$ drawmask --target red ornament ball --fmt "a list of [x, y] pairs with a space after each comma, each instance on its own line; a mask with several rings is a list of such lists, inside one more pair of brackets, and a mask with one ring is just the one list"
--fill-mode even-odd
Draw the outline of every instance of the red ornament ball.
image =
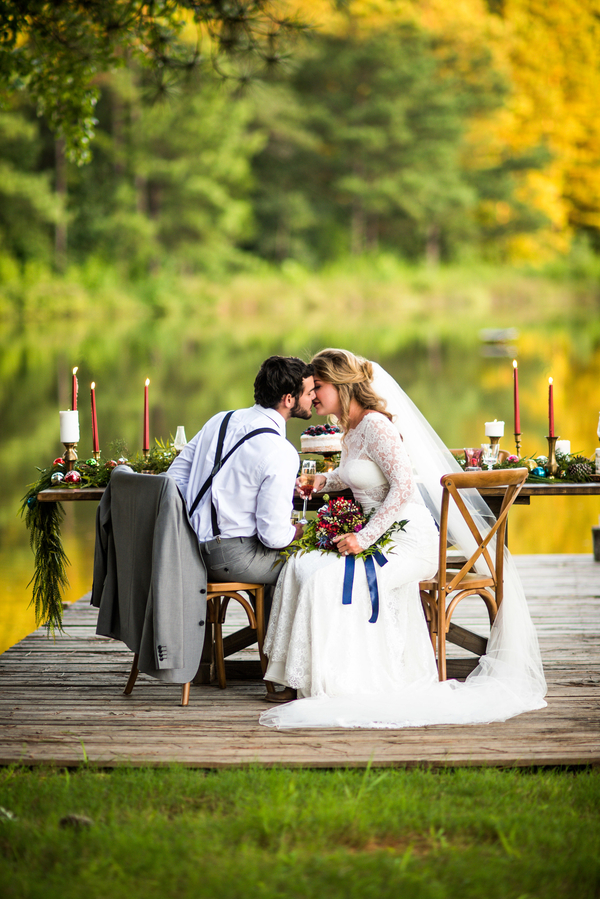
[[64, 465], [64, 460], [62, 457], [58, 457], [52, 462], [53, 466], [60, 466]]
[[117, 462], [114, 461], [114, 460], [110, 460], [105, 463], [105, 467], [111, 469], [115, 468], [117, 466]]
[[64, 478], [64, 483], [70, 485], [78, 485], [81, 480], [81, 476], [78, 471], [72, 470], [67, 473]]

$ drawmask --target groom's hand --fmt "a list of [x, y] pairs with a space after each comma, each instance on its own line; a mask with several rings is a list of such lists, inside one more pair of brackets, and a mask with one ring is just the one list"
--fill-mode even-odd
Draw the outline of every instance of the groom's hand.
[[303, 534], [305, 526], [305, 525], [298, 523], [294, 524], [295, 530], [295, 535], [294, 540], [298, 540]]

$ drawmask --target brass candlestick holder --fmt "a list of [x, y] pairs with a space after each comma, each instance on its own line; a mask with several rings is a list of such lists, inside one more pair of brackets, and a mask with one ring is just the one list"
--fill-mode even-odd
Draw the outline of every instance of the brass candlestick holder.
[[143, 448], [142, 453], [144, 460], [147, 460], [149, 456], [149, 449], [144, 449]]
[[548, 472], [553, 477], [557, 474], [558, 468], [555, 450], [557, 441], [560, 437], [553, 437], [547, 436], [548, 446]]
[[490, 436], [489, 439], [489, 443], [493, 446], [499, 445], [501, 437], [497, 436]]
[[63, 456], [63, 460], [66, 465], [67, 471], [72, 471], [76, 462], [78, 458], [77, 453], [75, 447], [78, 445], [75, 443], [68, 443], [64, 443], [65, 448], [65, 452]]
[[101, 457], [101, 453], [98, 449], [98, 451], [93, 451], [92, 454], [92, 458], [93, 458], [98, 462], [100, 461]]
[[515, 432], [514, 434], [515, 440], [516, 450], [516, 454], [520, 459], [521, 441], [521, 433], [519, 433]]

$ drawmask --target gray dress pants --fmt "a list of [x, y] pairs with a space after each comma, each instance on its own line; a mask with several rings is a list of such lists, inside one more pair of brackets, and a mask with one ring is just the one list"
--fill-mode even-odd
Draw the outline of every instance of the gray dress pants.
[[208, 581], [226, 582], [244, 581], [248, 583], [261, 583], [265, 585], [264, 595], [265, 623], [269, 621], [275, 583], [282, 569], [284, 560], [278, 550], [269, 549], [262, 544], [257, 536], [249, 537], [222, 538], [218, 537], [200, 545], [207, 570]]
[[257, 536], [249, 537], [222, 538], [218, 537], [200, 545], [207, 570], [209, 580], [230, 582], [243, 581], [275, 585], [284, 561], [278, 550], [269, 549], [262, 544]]

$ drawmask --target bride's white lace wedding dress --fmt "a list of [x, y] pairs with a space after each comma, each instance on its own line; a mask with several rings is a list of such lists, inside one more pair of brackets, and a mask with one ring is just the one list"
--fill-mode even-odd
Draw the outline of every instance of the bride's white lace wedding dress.
[[329, 475], [324, 492], [349, 488], [366, 513], [373, 513], [368, 524], [357, 536], [361, 549], [367, 548], [395, 522], [408, 519], [405, 529], [396, 531], [393, 545], [386, 549], [387, 564], [377, 569], [380, 606], [377, 622], [369, 623], [372, 604], [362, 559], [357, 559], [351, 605], [341, 604], [346, 559], [338, 554], [313, 552], [290, 557], [277, 583], [265, 645], [269, 663], [266, 678], [296, 688], [300, 697], [324, 695], [331, 697], [351, 694], [396, 691], [419, 679], [438, 680], [435, 660], [417, 584], [437, 570], [438, 530], [416, 487], [410, 461], [398, 432], [385, 416], [373, 411], [346, 435], [339, 469]]
[[[328, 477], [324, 492], [350, 487], [365, 511], [374, 511], [369, 523], [357, 536], [361, 549], [368, 547], [396, 521], [409, 519], [404, 531], [397, 530], [393, 545], [385, 550], [388, 563], [376, 569], [380, 606], [377, 622], [369, 622], [372, 609], [363, 560], [356, 561], [351, 605], [342, 604], [346, 557], [314, 551], [289, 558], [277, 582], [265, 643], [269, 664], [265, 678], [297, 689], [300, 699], [262, 712], [259, 723], [276, 728], [333, 727], [395, 728], [436, 724], [470, 724], [502, 721], [519, 713], [544, 707], [545, 684], [536, 636], [519, 579], [508, 553], [504, 600], [492, 628], [486, 655], [465, 682], [439, 682], [433, 650], [419, 596], [418, 582], [436, 572], [439, 536], [435, 521], [420, 495], [422, 491], [433, 510], [439, 509], [439, 476], [456, 464], [434, 434], [400, 388], [389, 379], [402, 413], [391, 422], [379, 413], [370, 413], [346, 434], [339, 468]], [[409, 453], [396, 423], [410, 421]], [[417, 487], [413, 469], [424, 459]], [[469, 534], [456, 543], [468, 544]], [[390, 377], [378, 367], [381, 379]]]

